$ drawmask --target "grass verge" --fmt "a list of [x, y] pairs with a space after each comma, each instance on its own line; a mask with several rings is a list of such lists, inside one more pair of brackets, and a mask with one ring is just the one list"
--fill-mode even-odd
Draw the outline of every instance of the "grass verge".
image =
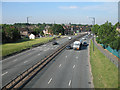
[[31, 48], [32, 46], [33, 45], [41, 43], [39, 44], [41, 44], [49, 42], [48, 41], [53, 39], [53, 37], [43, 37], [45, 38], [33, 39], [35, 40], [26, 41], [22, 42], [14, 43], [3, 44], [2, 47], [2, 56], [0, 56], [1, 57], [6, 56], [13, 53], [20, 51], [24, 49]]
[[98, 50], [96, 46], [95, 45], [94, 52], [93, 51], [93, 43], [91, 39], [90, 52], [90, 60], [92, 71], [93, 79], [94, 87], [97, 88], [118, 88], [118, 68], [106, 57]]

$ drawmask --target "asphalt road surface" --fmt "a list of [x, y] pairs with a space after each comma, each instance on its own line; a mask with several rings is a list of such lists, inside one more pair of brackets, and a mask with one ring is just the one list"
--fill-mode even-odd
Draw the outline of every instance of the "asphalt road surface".
[[[64, 37], [66, 38], [62, 38], [55, 40], [60, 44], [58, 45], [52, 45], [52, 42], [50, 42], [41, 46], [34, 48], [18, 54], [5, 59], [2, 61], [2, 75], [1, 73], [2, 79], [2, 86], [6, 85], [7, 83], [20, 74], [24, 71], [26, 70], [41, 60], [46, 56], [50, 54], [51, 53], [57, 49], [55, 48], [57, 48], [61, 45], [67, 41], [68, 41], [68, 37]], [[74, 37], [76, 36], [72, 36], [72, 38]]]
[[[66, 49], [55, 58], [42, 70], [23, 88], [89, 88], [93, 87], [91, 85], [91, 80], [89, 67], [88, 58], [88, 46], [86, 46], [82, 47], [82, 50], [76, 51], [78, 50], [69, 49], [71, 50], [66, 50]], [[89, 43], [89, 39], [86, 39], [87, 43]]]

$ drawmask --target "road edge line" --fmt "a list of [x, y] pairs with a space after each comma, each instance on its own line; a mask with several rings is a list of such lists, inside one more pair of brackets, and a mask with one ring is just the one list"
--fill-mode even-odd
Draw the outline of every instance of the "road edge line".
[[91, 78], [91, 88], [94, 88], [93, 78], [91, 66], [90, 61], [90, 50], [91, 38], [90, 41], [88, 48], [88, 59], [89, 69], [91, 76], [90, 74]]

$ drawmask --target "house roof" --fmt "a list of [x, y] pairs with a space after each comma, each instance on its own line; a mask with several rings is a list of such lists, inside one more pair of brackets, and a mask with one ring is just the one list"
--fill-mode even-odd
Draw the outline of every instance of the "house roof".
[[120, 25], [118, 25], [119, 26], [115, 29], [120, 32]]

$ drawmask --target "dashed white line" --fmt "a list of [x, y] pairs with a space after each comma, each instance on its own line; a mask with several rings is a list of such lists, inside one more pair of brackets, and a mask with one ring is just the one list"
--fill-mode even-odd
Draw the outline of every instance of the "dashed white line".
[[78, 57], [75, 58], [78, 59]]
[[39, 53], [38, 56], [40, 55]]
[[49, 50], [49, 49], [50, 48], [46, 49]]
[[14, 62], [18, 60], [19, 59], [15, 59], [15, 60], [12, 61]]
[[61, 67], [61, 64], [58, 66]]
[[71, 80], [70, 80], [68, 85], [70, 86], [71, 84]]
[[31, 53], [27, 54], [30, 55], [31, 55]]
[[66, 57], [67, 59], [67, 56]]
[[23, 62], [25, 63], [29, 62], [27, 61]]
[[52, 80], [52, 77], [48, 82], [49, 85]]
[[53, 49], [52, 47], [51, 49]]
[[47, 45], [42, 45], [45, 46]]
[[9, 72], [6, 72], [1, 75], [2, 76], [8, 73]]
[[75, 68], [75, 65], [72, 67]]

